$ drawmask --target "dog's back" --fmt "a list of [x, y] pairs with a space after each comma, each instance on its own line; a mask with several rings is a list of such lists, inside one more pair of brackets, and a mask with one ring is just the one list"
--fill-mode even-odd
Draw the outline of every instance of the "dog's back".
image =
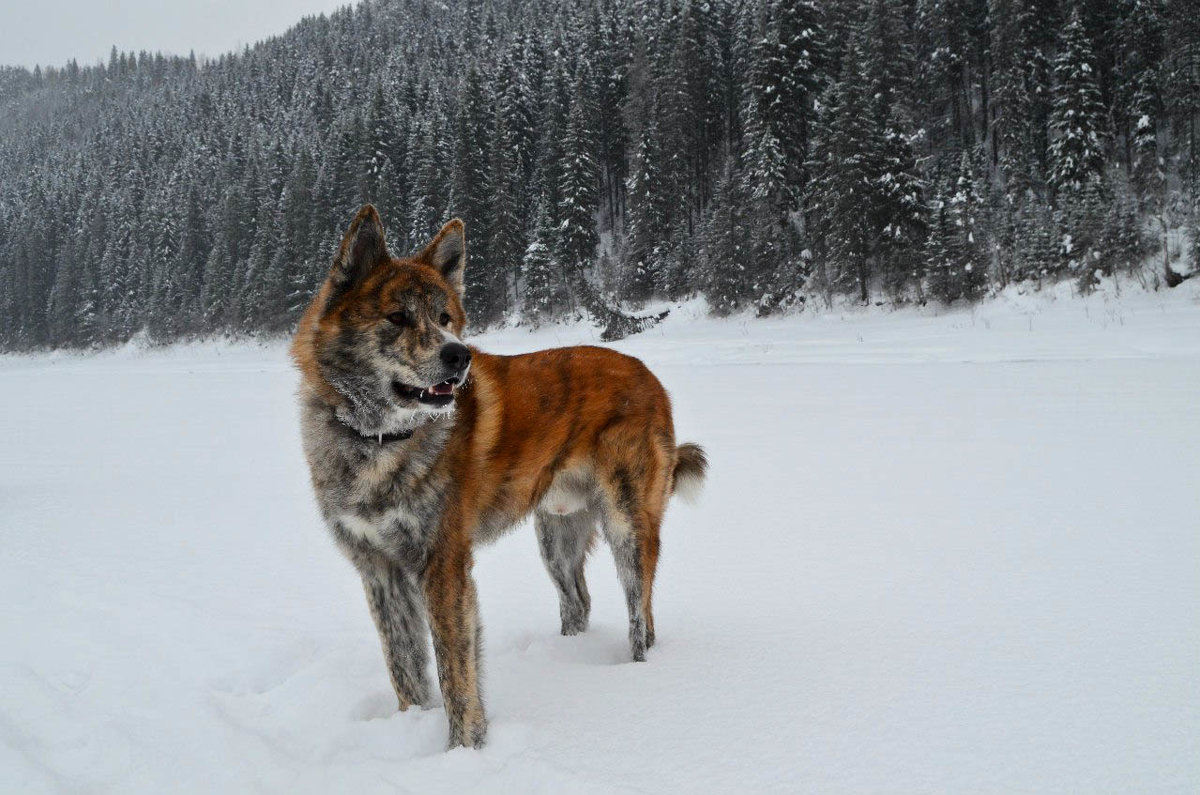
[[496, 356], [475, 352], [469, 386], [460, 393], [455, 428], [445, 454], [463, 489], [476, 498], [477, 536], [486, 538], [535, 510], [563, 516], [601, 500], [659, 514], [670, 489], [677, 455], [669, 399], [659, 381], [640, 361], [608, 349], [593, 347], [569, 347], [516, 356]]

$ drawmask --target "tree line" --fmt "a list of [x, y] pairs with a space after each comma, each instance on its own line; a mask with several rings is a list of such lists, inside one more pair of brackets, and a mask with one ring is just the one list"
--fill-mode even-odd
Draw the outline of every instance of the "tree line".
[[[714, 312], [776, 313], [843, 294], [864, 302], [972, 301], [1008, 284], [1074, 279], [1082, 291], [1161, 252], [1169, 276], [1188, 271], [1200, 236], [1200, 16], [1187, 0], [695, 0], [370, 0], [327, 16], [307, 18], [282, 35], [212, 60], [114, 51], [104, 65], [0, 69], [0, 345], [8, 349], [113, 344], [143, 332], [158, 340], [217, 333], [282, 332], [290, 327], [327, 269], [342, 229], [363, 201], [378, 205], [396, 253], [418, 247], [449, 216], [464, 219], [469, 239], [468, 309], [477, 328], [515, 318], [532, 325], [586, 312], [618, 336], [650, 321], [634, 317], [647, 302], [703, 294]], [[1194, 241], [1172, 266], [1169, 239]]]

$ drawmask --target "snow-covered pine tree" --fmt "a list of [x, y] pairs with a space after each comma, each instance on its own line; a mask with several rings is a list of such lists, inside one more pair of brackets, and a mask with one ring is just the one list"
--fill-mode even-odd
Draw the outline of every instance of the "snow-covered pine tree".
[[1022, 204], [1017, 219], [1012, 273], [1009, 278], [1014, 281], [1035, 280], [1040, 282], [1056, 273], [1060, 266], [1057, 229], [1049, 209], [1029, 196]]
[[521, 155], [516, 136], [509, 129], [504, 116], [497, 116], [490, 171], [491, 182], [490, 203], [492, 217], [486, 240], [486, 261], [480, 263], [486, 283], [482, 293], [472, 296], [473, 322], [485, 326], [502, 318], [510, 308], [510, 282], [516, 279], [527, 247], [523, 218], [520, 213], [521, 192], [524, 182]]
[[827, 81], [829, 61], [821, 11], [811, 0], [767, 0], [764, 8], [763, 29], [750, 51], [748, 101], [761, 129], [756, 138], [766, 133], [776, 140], [785, 166], [784, 181], [787, 190], [781, 197], [784, 211], [799, 210], [807, 180], [804, 168], [809, 147], [809, 139], [815, 119], [815, 101]]
[[715, 89], [717, 77], [717, 55], [712, 4], [703, 0], [684, 0], [677, 23], [673, 28], [674, 44], [665, 72], [658, 84], [658, 93], [661, 98], [662, 127], [673, 143], [665, 150], [677, 159], [678, 168], [665, 171], [676, 176], [674, 187], [689, 225], [699, 216], [711, 195], [710, 164], [720, 140], [721, 110]]
[[1050, 122], [1053, 138], [1050, 144], [1050, 182], [1059, 193], [1078, 194], [1087, 186], [1101, 177], [1104, 161], [1105, 132], [1104, 109], [1095, 71], [1095, 56], [1077, 8], [1060, 36], [1059, 53], [1054, 62], [1053, 102]]
[[576, 295], [585, 287], [585, 269], [591, 261], [598, 242], [595, 219], [598, 173], [592, 149], [592, 133], [587, 124], [591, 116], [586, 97], [581, 90], [578, 80], [570, 111], [563, 143], [563, 167], [560, 184], [558, 245], [560, 261], [565, 270], [564, 281]]
[[1196, 10], [1194, 0], [1166, 0], [1166, 39], [1162, 66], [1163, 72], [1161, 85], [1164, 90], [1164, 106], [1169, 109], [1175, 139], [1173, 148], [1178, 158], [1182, 198], [1192, 204], [1200, 195], [1200, 14]]
[[874, 206], [879, 234], [877, 261], [884, 285], [894, 300], [902, 300], [907, 289], [917, 283], [921, 269], [920, 255], [927, 229], [928, 208], [924, 198], [925, 184], [919, 173], [910, 137], [892, 125], [885, 129], [879, 171], [875, 178]]
[[931, 210], [928, 234], [924, 243], [924, 265], [926, 276], [925, 290], [933, 299], [948, 303], [956, 297], [955, 233], [949, 201], [950, 189], [942, 178], [934, 183], [930, 204]]
[[994, 65], [992, 83], [992, 145], [997, 157], [1004, 190], [1013, 201], [1021, 201], [1027, 191], [1044, 191], [1047, 140], [1045, 123], [1049, 110], [1049, 68], [1041, 42], [1050, 26], [1038, 15], [1042, 5], [1035, 0], [989, 0], [988, 16], [991, 21], [991, 38], [989, 53]]
[[[415, 141], [409, 150], [413, 153], [413, 169], [414, 179], [409, 221], [409, 239], [417, 245], [431, 238], [445, 219], [445, 209], [449, 204], [451, 190], [453, 182], [445, 167], [446, 162], [450, 162], [448, 139], [443, 133], [446, 128], [445, 117], [435, 112], [414, 128]], [[468, 296], [472, 293], [472, 269], [468, 269]]]
[[831, 286], [844, 287], [855, 286], [863, 303], [868, 303], [873, 256], [877, 238], [874, 182], [879, 174], [881, 133], [874, 110], [873, 98], [866, 93], [870, 84], [861, 30], [856, 29], [851, 32], [842, 60], [840, 77], [823, 96], [813, 147], [812, 168], [813, 177], [809, 190], [809, 202], [813, 216], [813, 227], [820, 232], [821, 253]]
[[[494, 134], [494, 120], [491, 110], [491, 100], [485, 88], [483, 79], [476, 65], [470, 65], [466, 70], [459, 94], [460, 100], [454, 122], [454, 139], [455, 167], [449, 176], [453, 184], [454, 205], [448, 213], [463, 219], [468, 240], [484, 240], [492, 224], [489, 188], [492, 184], [490, 150]], [[467, 277], [472, 281], [468, 292], [472, 294], [481, 287], [472, 275]], [[412, 246], [420, 245], [420, 241], [414, 240]]]
[[925, 245], [928, 271], [927, 290], [932, 298], [947, 303], [962, 299], [973, 302], [982, 296], [987, 286], [987, 262], [984, 250], [977, 235], [977, 224], [981, 201], [970, 157], [964, 152], [951, 183], [939, 182], [934, 198], [928, 238]]
[[195, 332], [200, 328], [197, 315], [197, 300], [205, 259], [211, 243], [208, 232], [208, 224], [205, 209], [202, 205], [201, 191], [194, 173], [188, 180], [179, 235], [178, 268], [177, 283], [179, 291], [179, 303], [177, 327], [179, 333]]
[[909, 27], [906, 21], [907, 12], [905, 0], [864, 0], [859, 12], [863, 15], [861, 39], [862, 56], [861, 69], [867, 80], [871, 106], [876, 117], [876, 124], [882, 129], [906, 129], [912, 126], [912, 100], [915, 71], [915, 59]]
[[151, 218], [153, 240], [150, 267], [152, 291], [150, 295], [151, 310], [145, 319], [145, 324], [152, 334], [161, 339], [169, 339], [177, 335], [180, 330], [178, 324], [183, 303], [182, 288], [178, 281], [181, 272], [179, 260], [180, 236], [178, 212], [183, 203], [179, 179], [168, 182], [166, 193], [155, 201], [155, 206], [171, 208]]
[[554, 260], [556, 233], [551, 223], [546, 197], [541, 197], [538, 202], [535, 217], [533, 237], [524, 254], [521, 269], [521, 314], [524, 320], [532, 324], [535, 328], [543, 322], [554, 318], [560, 314], [562, 307], [557, 299], [561, 296], [560, 270]]
[[1103, 274], [1105, 253], [1102, 249], [1102, 232], [1105, 222], [1108, 199], [1105, 186], [1099, 178], [1091, 178], [1078, 189], [1061, 194], [1058, 215], [1060, 230], [1060, 243], [1061, 265], [1076, 278], [1081, 288], [1087, 290], [1094, 284], [1098, 276]]
[[1102, 256], [1102, 276], [1112, 276], [1135, 271], [1141, 264], [1143, 258], [1148, 252], [1136, 201], [1127, 191], [1123, 191], [1110, 202], [1101, 235], [1099, 249]]
[[955, 252], [958, 268], [958, 296], [968, 301], [976, 301], [983, 297], [988, 285], [988, 264], [980, 220], [984, 209], [983, 199], [970, 154], [964, 151], [961, 156], [954, 192], [950, 200], [954, 222], [956, 243]]
[[660, 133], [656, 111], [653, 106], [638, 137], [626, 186], [627, 201], [625, 266], [620, 286], [621, 297], [634, 301], [643, 301], [650, 298], [661, 281], [661, 273], [666, 256], [668, 230], [666, 224], [667, 217], [666, 196], [661, 189], [661, 162]]
[[1128, 121], [1128, 128], [1122, 131], [1129, 155], [1129, 169], [1136, 197], [1143, 206], [1150, 207], [1163, 201], [1165, 186], [1165, 170], [1160, 161], [1158, 134], [1163, 115], [1160, 68], [1165, 44], [1165, 3], [1161, 0], [1124, 0], [1121, 7], [1119, 79], [1117, 83], [1120, 104]]
[[792, 191], [789, 181], [789, 170], [782, 143], [773, 132], [771, 125], [759, 116], [761, 108], [752, 104], [748, 109], [741, 171], [743, 183], [742, 192], [747, 202], [745, 218], [750, 238], [744, 273], [746, 295], [759, 295], [759, 312], [764, 314], [776, 310], [803, 281], [797, 270], [800, 260], [794, 256], [797, 249], [794, 230], [789, 219]]
[[698, 255], [702, 285], [712, 311], [719, 315], [727, 315], [744, 308], [753, 296], [750, 271], [751, 245], [750, 234], [745, 221], [745, 210], [748, 204], [743, 187], [744, 182], [735, 158], [728, 157], [717, 187], [716, 195], [701, 225]]

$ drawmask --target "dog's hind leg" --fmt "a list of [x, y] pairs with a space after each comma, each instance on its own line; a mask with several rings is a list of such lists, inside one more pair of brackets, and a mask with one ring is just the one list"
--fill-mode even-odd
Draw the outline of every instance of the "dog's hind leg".
[[593, 511], [583, 510], [566, 515], [558, 515], [542, 511], [536, 513], [535, 524], [539, 547], [544, 564], [557, 589], [560, 602], [561, 634], [574, 635], [587, 630], [590, 608], [590, 599], [584, 575], [585, 556], [594, 542], [597, 518]]
[[612, 550], [618, 575], [624, 591], [629, 618], [629, 639], [633, 661], [644, 661], [646, 649], [652, 646], [655, 639], [653, 615], [651, 605], [653, 582], [659, 554], [659, 527], [662, 513], [650, 510], [628, 490], [623, 497], [608, 501], [603, 517], [604, 534]]
[[392, 565], [380, 563], [361, 573], [371, 614], [376, 624], [392, 684], [402, 711], [413, 705], [423, 706], [429, 703], [429, 685], [426, 673], [428, 657], [428, 631], [421, 589], [416, 576]]
[[632, 657], [635, 661], [645, 660], [645, 651], [655, 643], [655, 628], [651, 602], [660, 546], [660, 528], [670, 484], [670, 473], [675, 461], [673, 440], [668, 433], [646, 433], [644, 429], [621, 429], [603, 445], [601, 459], [609, 465], [597, 473], [604, 535], [612, 550], [619, 578], [625, 594], [629, 619], [629, 638]]

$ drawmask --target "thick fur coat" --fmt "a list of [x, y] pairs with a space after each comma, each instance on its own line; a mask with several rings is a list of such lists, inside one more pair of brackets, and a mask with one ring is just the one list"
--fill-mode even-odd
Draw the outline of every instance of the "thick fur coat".
[[330, 274], [300, 322], [292, 352], [299, 369], [302, 434], [318, 505], [334, 540], [360, 573], [400, 708], [429, 703], [427, 636], [432, 635], [437, 671], [450, 728], [450, 746], [483, 744], [487, 725], [480, 691], [481, 631], [471, 570], [473, 544], [492, 539], [533, 513], [542, 557], [559, 593], [562, 634], [586, 630], [590, 605], [584, 574], [584, 561], [599, 529], [612, 549], [627, 602], [631, 656], [641, 661], [656, 637], [651, 602], [664, 508], [671, 493], [700, 485], [708, 465], [698, 445], [676, 445], [669, 398], [656, 377], [638, 360], [601, 347], [574, 347], [514, 356], [491, 356], [460, 342], [466, 320], [462, 305], [465, 248], [463, 223], [453, 220], [416, 256], [396, 259], [388, 252], [379, 215], [369, 204], [358, 213], [343, 239]]

